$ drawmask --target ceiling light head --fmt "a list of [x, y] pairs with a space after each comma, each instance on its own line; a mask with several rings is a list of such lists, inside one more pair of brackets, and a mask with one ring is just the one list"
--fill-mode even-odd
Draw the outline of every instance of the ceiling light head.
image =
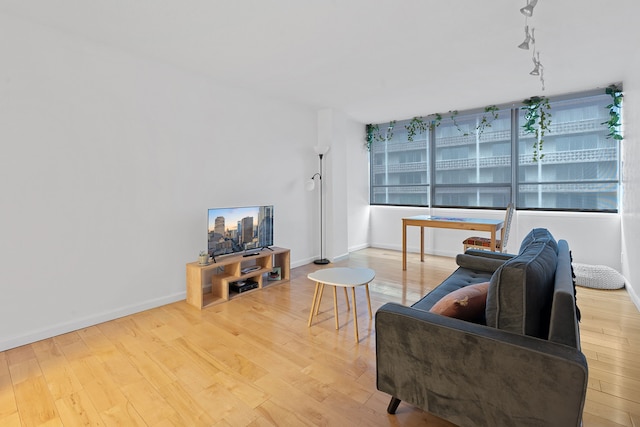
[[533, 13], [533, 7], [532, 7], [528, 5], [520, 9], [520, 12], [524, 15], [528, 17], [531, 17]]
[[524, 7], [520, 9], [520, 12], [527, 17], [531, 17], [533, 13], [534, 8], [539, 0], [528, 0], [527, 5]]
[[536, 63], [535, 67], [529, 74], [533, 76], [539, 76], [540, 74], [539, 66]]
[[532, 39], [532, 38], [529, 32], [529, 27], [527, 26], [529, 25], [525, 26], [525, 38], [523, 42], [519, 45], [518, 44], [518, 48], [526, 50], [530, 49], [529, 48], [529, 44]]
[[534, 69], [528, 74], [535, 76], [537, 76], [541, 75], [541, 69], [543, 69], [543, 67], [539, 59], [539, 52], [536, 54], [538, 55], [537, 59], [534, 55], [532, 58], [533, 64], [534, 62]]

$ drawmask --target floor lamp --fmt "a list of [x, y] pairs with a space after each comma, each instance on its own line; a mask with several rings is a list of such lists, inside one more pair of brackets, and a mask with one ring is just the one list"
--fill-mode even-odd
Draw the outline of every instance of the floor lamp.
[[322, 175], [323, 172], [322, 165], [323, 156], [328, 152], [330, 146], [315, 146], [314, 150], [319, 157], [320, 168], [320, 172], [314, 174], [307, 182], [305, 186], [308, 191], [313, 191], [315, 187], [315, 178], [318, 178], [320, 185], [320, 258], [315, 260], [314, 263], [323, 265], [331, 263], [328, 259], [324, 258], [323, 249], [323, 200], [324, 196], [323, 192]]

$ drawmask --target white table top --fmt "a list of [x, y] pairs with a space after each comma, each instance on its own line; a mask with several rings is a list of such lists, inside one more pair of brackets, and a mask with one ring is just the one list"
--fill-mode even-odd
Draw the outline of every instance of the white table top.
[[375, 277], [375, 271], [368, 268], [352, 268], [338, 267], [336, 268], [324, 268], [308, 274], [308, 278], [314, 281], [334, 286], [351, 287], [362, 285], [370, 283]]

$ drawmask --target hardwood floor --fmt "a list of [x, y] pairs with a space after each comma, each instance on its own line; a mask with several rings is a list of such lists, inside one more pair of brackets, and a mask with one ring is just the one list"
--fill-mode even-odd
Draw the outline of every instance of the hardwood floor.
[[[402, 402], [395, 417], [385, 413], [390, 396], [375, 390], [375, 331], [366, 306], [363, 287], [357, 289], [360, 344], [354, 344], [353, 321], [342, 294], [338, 292], [341, 329], [335, 331], [331, 293], [326, 288], [319, 317], [307, 328], [314, 285], [305, 276], [319, 267], [313, 264], [293, 269], [290, 282], [251, 292], [200, 312], [182, 301], [0, 353], [0, 426], [273, 426], [323, 425], [332, 426], [452, 426], [448, 423]], [[589, 361], [590, 377], [583, 426], [640, 426], [640, 315], [624, 290], [610, 291], [578, 288], [578, 301], [583, 317], [581, 325], [582, 348]], [[378, 275], [370, 287], [373, 312], [388, 300], [410, 305], [456, 269], [454, 259], [428, 256], [423, 264], [410, 254], [406, 273], [401, 270], [401, 253], [387, 250], [367, 249], [351, 254], [350, 259], [330, 265], [372, 267]]]

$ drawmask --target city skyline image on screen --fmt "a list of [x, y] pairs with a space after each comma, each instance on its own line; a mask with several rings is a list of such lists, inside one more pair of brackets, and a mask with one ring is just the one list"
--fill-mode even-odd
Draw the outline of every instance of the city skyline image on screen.
[[258, 206], [223, 208], [214, 208], [208, 209], [208, 253], [212, 256], [217, 256], [259, 249], [268, 248], [273, 245], [273, 205]]

